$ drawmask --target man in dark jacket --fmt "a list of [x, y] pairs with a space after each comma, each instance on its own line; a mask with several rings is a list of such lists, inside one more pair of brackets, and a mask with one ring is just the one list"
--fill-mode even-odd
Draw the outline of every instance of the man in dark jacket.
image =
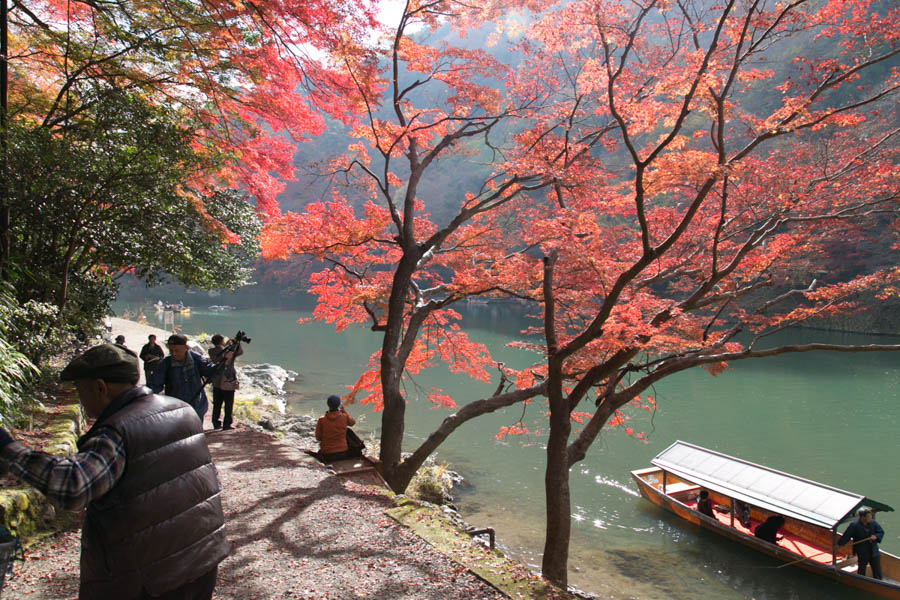
[[786, 518], [780, 515], [774, 515], [767, 518], [765, 522], [757, 526], [754, 531], [754, 536], [765, 541], [775, 544], [783, 538], [778, 535], [785, 524]]
[[148, 337], [148, 343], [143, 346], [138, 357], [144, 362], [145, 381], [148, 383], [153, 372], [165, 355], [161, 346], [156, 343], [157, 335], [150, 334]]
[[143, 600], [153, 598], [209, 600], [215, 586], [218, 563], [228, 555], [218, 478], [196, 412], [181, 400], [152, 394], [147, 387], [138, 387], [138, 358], [130, 349], [110, 344], [93, 347], [71, 361], [61, 374], [62, 381], [73, 381], [87, 416], [97, 419], [89, 431], [78, 440], [78, 453], [66, 459], [35, 451], [13, 440], [6, 431], [0, 428], [0, 467], [43, 492], [53, 502], [68, 510], [87, 509], [83, 526], [79, 599], [84, 600]]
[[858, 560], [858, 574], [865, 576], [867, 564], [872, 566], [872, 577], [881, 580], [882, 576], [878, 544], [883, 540], [884, 530], [873, 518], [871, 509], [864, 507], [858, 510], [858, 520], [852, 523], [838, 541], [836, 545], [841, 546], [852, 540], [854, 543], [853, 550]]
[[[220, 373], [220, 367], [198, 353], [188, 349], [186, 335], [174, 334], [168, 338], [167, 345], [170, 354], [160, 362], [147, 384], [157, 394], [162, 393], [182, 400], [193, 406], [202, 421], [209, 405], [202, 378], [213, 379]], [[227, 351], [223, 356], [226, 362], [233, 357], [233, 353]]]

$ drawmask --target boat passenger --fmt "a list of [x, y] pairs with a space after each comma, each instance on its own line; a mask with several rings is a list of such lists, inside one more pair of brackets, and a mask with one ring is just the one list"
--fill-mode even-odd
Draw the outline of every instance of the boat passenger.
[[735, 501], [735, 514], [741, 524], [745, 527], [749, 528], [751, 524], [750, 509], [749, 505], [739, 500]]
[[754, 534], [756, 537], [774, 544], [783, 539], [783, 536], [778, 536], [779, 531], [784, 527], [785, 521], [785, 517], [777, 514], [766, 519], [766, 521], [756, 527]]
[[853, 522], [837, 542], [839, 547], [852, 540], [854, 542], [853, 551], [858, 560], [858, 574], [866, 577], [866, 565], [872, 565], [872, 578], [882, 580], [880, 553], [878, 545], [883, 539], [885, 530], [873, 519], [872, 510], [866, 507], [861, 507], [858, 512], [858, 520]]
[[697, 510], [701, 513], [711, 517], [715, 518], [712, 501], [707, 490], [701, 490], [697, 502]]

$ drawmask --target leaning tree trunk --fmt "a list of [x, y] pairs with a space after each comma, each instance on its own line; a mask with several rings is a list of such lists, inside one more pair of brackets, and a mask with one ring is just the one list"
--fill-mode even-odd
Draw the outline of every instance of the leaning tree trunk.
[[550, 431], [547, 445], [547, 462], [545, 476], [546, 526], [545, 542], [542, 563], [542, 575], [552, 583], [564, 589], [567, 587], [567, 570], [571, 523], [571, 505], [567, 446], [571, 428], [571, 424], [564, 398], [551, 399]]

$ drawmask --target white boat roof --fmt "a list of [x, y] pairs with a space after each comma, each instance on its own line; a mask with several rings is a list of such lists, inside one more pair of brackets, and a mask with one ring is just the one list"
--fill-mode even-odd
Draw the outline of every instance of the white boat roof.
[[[650, 463], [683, 479], [728, 496], [781, 515], [830, 529], [848, 518], [853, 517], [858, 507], [868, 503], [864, 496], [852, 493], [811, 481], [678, 440], [655, 457]], [[880, 510], [892, 510], [889, 506], [876, 502], [867, 504]]]

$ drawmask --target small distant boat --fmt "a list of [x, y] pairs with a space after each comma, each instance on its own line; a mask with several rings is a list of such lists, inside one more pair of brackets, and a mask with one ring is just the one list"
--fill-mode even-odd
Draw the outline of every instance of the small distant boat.
[[190, 313], [191, 309], [191, 306], [186, 306], [182, 303], [174, 304], [165, 304], [160, 301], [158, 301], [153, 305], [157, 312], [171, 311], [174, 312], [184, 314]]
[[207, 308], [212, 311], [221, 312], [226, 311], [230, 311], [235, 309], [235, 307], [227, 305], [212, 305]]
[[[876, 511], [894, 511], [891, 507], [861, 495], [847, 492], [684, 442], [677, 441], [650, 461], [653, 467], [632, 471], [632, 476], [644, 498], [690, 522], [782, 561], [785, 566], [795, 566], [884, 598], [900, 600], [900, 558], [880, 550], [883, 581], [857, 574], [856, 558], [849, 543], [837, 548], [838, 530], [855, 518], [859, 507], [867, 506]], [[774, 544], [755, 538], [753, 531], [757, 525], [773, 515], [785, 516], [784, 539]], [[698, 512], [696, 498], [701, 488], [708, 491], [716, 508], [714, 518]], [[750, 505], [750, 528], [741, 524], [736, 513], [736, 501]]]

